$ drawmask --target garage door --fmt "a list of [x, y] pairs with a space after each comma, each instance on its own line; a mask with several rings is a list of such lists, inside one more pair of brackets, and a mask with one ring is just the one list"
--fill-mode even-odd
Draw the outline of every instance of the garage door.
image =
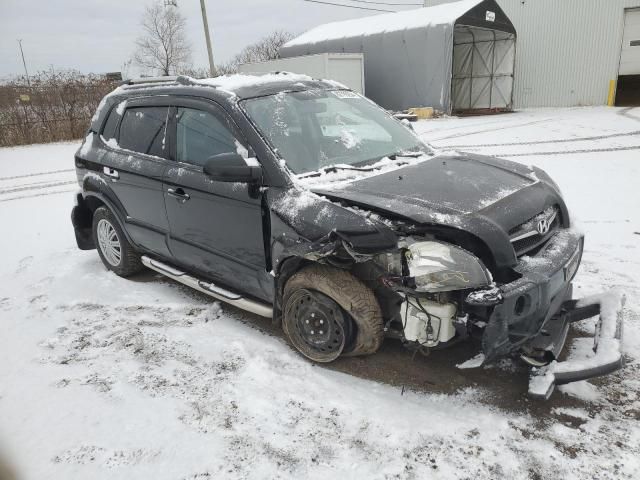
[[640, 9], [630, 10], [625, 12], [625, 21], [623, 41], [621, 56], [619, 75], [640, 75]]

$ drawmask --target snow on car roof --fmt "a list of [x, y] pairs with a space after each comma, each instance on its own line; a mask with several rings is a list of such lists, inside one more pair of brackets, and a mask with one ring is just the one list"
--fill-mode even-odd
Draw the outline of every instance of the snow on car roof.
[[284, 47], [322, 42], [328, 40], [371, 35], [387, 32], [414, 29], [434, 25], [453, 23], [460, 17], [472, 8], [479, 4], [483, 0], [464, 0], [456, 2], [443, 4], [431, 7], [408, 10], [393, 13], [377, 15], [356, 19], [330, 23], [316, 27], [286, 43]]
[[204, 85], [212, 86], [232, 93], [245, 88], [285, 82], [304, 82], [313, 81], [312, 77], [302, 74], [297, 74], [286, 72], [280, 73], [256, 74], [236, 74], [219, 76], [219, 77], [194, 80], [194, 83]]

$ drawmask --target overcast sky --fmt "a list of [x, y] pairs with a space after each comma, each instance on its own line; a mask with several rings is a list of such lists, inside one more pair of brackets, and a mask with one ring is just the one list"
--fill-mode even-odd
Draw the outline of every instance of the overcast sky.
[[[30, 74], [43, 69], [74, 68], [86, 73], [120, 71], [124, 62], [132, 56], [143, 9], [153, 0], [0, 0], [0, 77], [23, 73], [17, 39], [22, 39], [25, 56]], [[215, 61], [225, 61], [244, 47], [276, 29], [300, 33], [322, 23], [365, 16], [376, 12], [309, 3], [302, 0], [205, 0], [212, 37]], [[199, 0], [177, 0], [179, 10], [186, 17], [188, 36], [193, 48], [193, 62], [195, 67], [207, 67], [207, 62]], [[403, 3], [402, 0], [388, 0], [389, 3]], [[349, 0], [326, 0], [345, 3]], [[416, 7], [395, 7], [396, 10]], [[350, 4], [364, 6], [362, 2]]]

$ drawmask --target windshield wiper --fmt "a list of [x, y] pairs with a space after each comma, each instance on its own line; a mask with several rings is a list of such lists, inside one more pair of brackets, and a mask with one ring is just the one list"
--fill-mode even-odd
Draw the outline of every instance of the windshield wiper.
[[338, 171], [347, 171], [370, 172], [376, 170], [375, 168], [360, 167], [356, 167], [344, 165], [333, 165], [331, 166], [323, 167], [317, 170], [303, 174], [298, 175], [298, 178], [304, 178], [318, 176], [328, 173], [334, 173]]
[[421, 151], [414, 151], [416, 152], [408, 151], [401, 151], [386, 156], [391, 160], [395, 160], [398, 158], [418, 158], [428, 153]]

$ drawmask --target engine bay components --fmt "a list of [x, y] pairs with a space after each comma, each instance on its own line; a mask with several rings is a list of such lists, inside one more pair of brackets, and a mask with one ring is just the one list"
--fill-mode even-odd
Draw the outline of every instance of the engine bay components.
[[447, 342], [455, 336], [456, 330], [454, 324], [454, 320], [456, 312], [456, 306], [451, 303], [440, 303], [430, 300], [413, 297], [407, 297], [401, 307], [401, 312], [405, 339], [410, 342], [416, 342], [420, 345], [429, 348], [434, 347], [441, 343]]

